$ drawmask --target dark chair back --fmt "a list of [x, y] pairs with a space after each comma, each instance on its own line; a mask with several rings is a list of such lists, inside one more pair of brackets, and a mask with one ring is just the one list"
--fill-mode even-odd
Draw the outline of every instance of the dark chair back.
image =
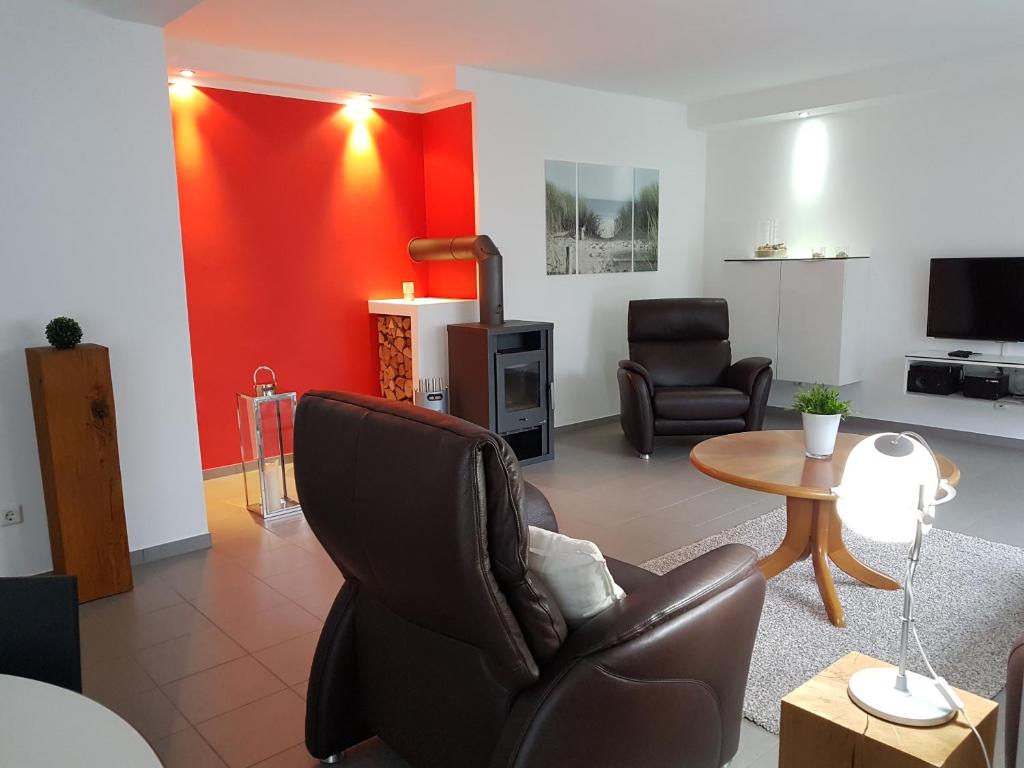
[[0, 673], [29, 678], [59, 686], [80, 693], [82, 689], [81, 674], [77, 580], [74, 576], [0, 577]]
[[415, 741], [433, 730], [393, 732], [392, 725], [413, 720], [438, 726], [437, 739], [443, 742], [445, 728], [461, 721], [476, 731], [461, 759], [472, 765], [493, 744], [515, 693], [539, 679], [538, 664], [554, 656], [566, 635], [565, 622], [551, 598], [527, 575], [527, 540], [523, 484], [516, 458], [502, 438], [468, 422], [407, 404], [347, 393], [312, 392], [303, 397], [296, 414], [295, 445], [296, 483], [308, 523], [347, 580], [328, 624], [351, 622], [351, 627], [325, 633], [317, 656], [329, 658], [323, 643], [350, 644], [356, 663], [356, 689], [344, 694], [355, 698], [371, 729], [411, 758], [432, 753], [438, 746]]
[[630, 359], [643, 365], [650, 374], [652, 384], [657, 387], [680, 386], [714, 386], [720, 384], [731, 361], [729, 338], [728, 306], [724, 298], [685, 298], [677, 299], [630, 300], [628, 314], [628, 335]]

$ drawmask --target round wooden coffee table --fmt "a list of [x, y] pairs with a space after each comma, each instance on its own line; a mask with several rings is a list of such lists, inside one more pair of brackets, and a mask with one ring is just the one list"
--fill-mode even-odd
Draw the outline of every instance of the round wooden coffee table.
[[[768, 580], [800, 560], [812, 557], [816, 581], [829, 619], [836, 626], [845, 626], [844, 612], [836, 592], [828, 561], [859, 581], [880, 589], [895, 590], [901, 588], [901, 583], [861, 563], [845, 546], [832, 488], [840, 484], [849, 452], [866, 436], [841, 433], [838, 437], [834, 455], [828, 460], [810, 459], [804, 456], [803, 432], [771, 430], [739, 433], [711, 438], [696, 445], [691, 452], [691, 462], [700, 471], [723, 482], [759, 491], [783, 495], [787, 498], [787, 532], [777, 551], [760, 560], [759, 566]], [[943, 478], [956, 486], [960, 476], [958, 467], [944, 456], [938, 456]]]

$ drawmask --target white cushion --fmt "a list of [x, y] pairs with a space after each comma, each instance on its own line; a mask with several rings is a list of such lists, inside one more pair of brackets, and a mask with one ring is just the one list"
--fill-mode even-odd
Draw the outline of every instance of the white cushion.
[[542, 582], [561, 610], [570, 628], [578, 626], [625, 596], [624, 591], [616, 584], [598, 547], [592, 542], [573, 538], [530, 525], [528, 569], [531, 575]]

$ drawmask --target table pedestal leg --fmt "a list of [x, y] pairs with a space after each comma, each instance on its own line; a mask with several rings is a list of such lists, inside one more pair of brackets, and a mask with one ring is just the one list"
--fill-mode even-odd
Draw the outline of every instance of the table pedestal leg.
[[775, 552], [759, 561], [759, 566], [766, 578], [770, 579], [782, 572], [799, 560], [806, 558], [810, 550], [813, 501], [804, 499], [791, 498], [787, 500], [787, 530], [783, 540]]
[[845, 614], [837, 594], [828, 561], [828, 545], [830, 522], [829, 510], [823, 508], [823, 502], [814, 502], [811, 543], [813, 564], [816, 582], [828, 617], [832, 624], [838, 627], [846, 627]]
[[842, 537], [842, 524], [835, 510], [835, 502], [830, 500], [814, 500], [791, 497], [787, 499], [787, 529], [784, 539], [776, 551], [761, 560], [759, 566], [767, 579], [772, 578], [809, 554], [812, 558], [816, 582], [829, 619], [835, 626], [846, 627], [844, 611], [837, 595], [828, 561], [832, 561], [847, 574], [869, 586], [889, 590], [899, 589], [901, 584], [857, 560], [844, 544]]
[[828, 556], [842, 571], [861, 582], [876, 588], [888, 590], [897, 590], [901, 588], [901, 583], [857, 560], [846, 547], [842, 537], [842, 523], [835, 511], [835, 502], [821, 502], [831, 507], [828, 537]]

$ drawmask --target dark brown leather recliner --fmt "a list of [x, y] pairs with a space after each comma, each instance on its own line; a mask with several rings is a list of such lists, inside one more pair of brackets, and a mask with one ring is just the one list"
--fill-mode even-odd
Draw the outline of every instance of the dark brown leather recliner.
[[1018, 752], [1024, 750], [1024, 745], [1020, 744], [1022, 697], [1022, 689], [1024, 689], [1024, 636], [1017, 639], [1009, 655], [1005, 693], [1005, 711], [1004, 748], [1005, 768], [1024, 768], [1024, 760], [1018, 761]]
[[732, 364], [727, 302], [718, 298], [630, 300], [628, 314], [629, 360], [620, 361], [617, 374], [620, 394], [620, 419], [625, 436], [644, 459], [653, 453], [654, 435], [690, 435], [721, 434], [762, 429], [772, 377], [771, 358], [751, 357]]
[[471, 423], [406, 404], [353, 394], [312, 392], [298, 406], [295, 436], [296, 482], [311, 527], [346, 580], [327, 618], [313, 662], [308, 689], [306, 743], [311, 755], [324, 760], [375, 734], [415, 766], [557, 768], [621, 766], [719, 768], [737, 751], [744, 689], [766, 584], [751, 549], [738, 545], [724, 546], [660, 577], [611, 559], [608, 565], [628, 596], [571, 632], [547, 591], [527, 574], [528, 521], [556, 529], [555, 517], [542, 493], [523, 481], [515, 456], [503, 439]]

